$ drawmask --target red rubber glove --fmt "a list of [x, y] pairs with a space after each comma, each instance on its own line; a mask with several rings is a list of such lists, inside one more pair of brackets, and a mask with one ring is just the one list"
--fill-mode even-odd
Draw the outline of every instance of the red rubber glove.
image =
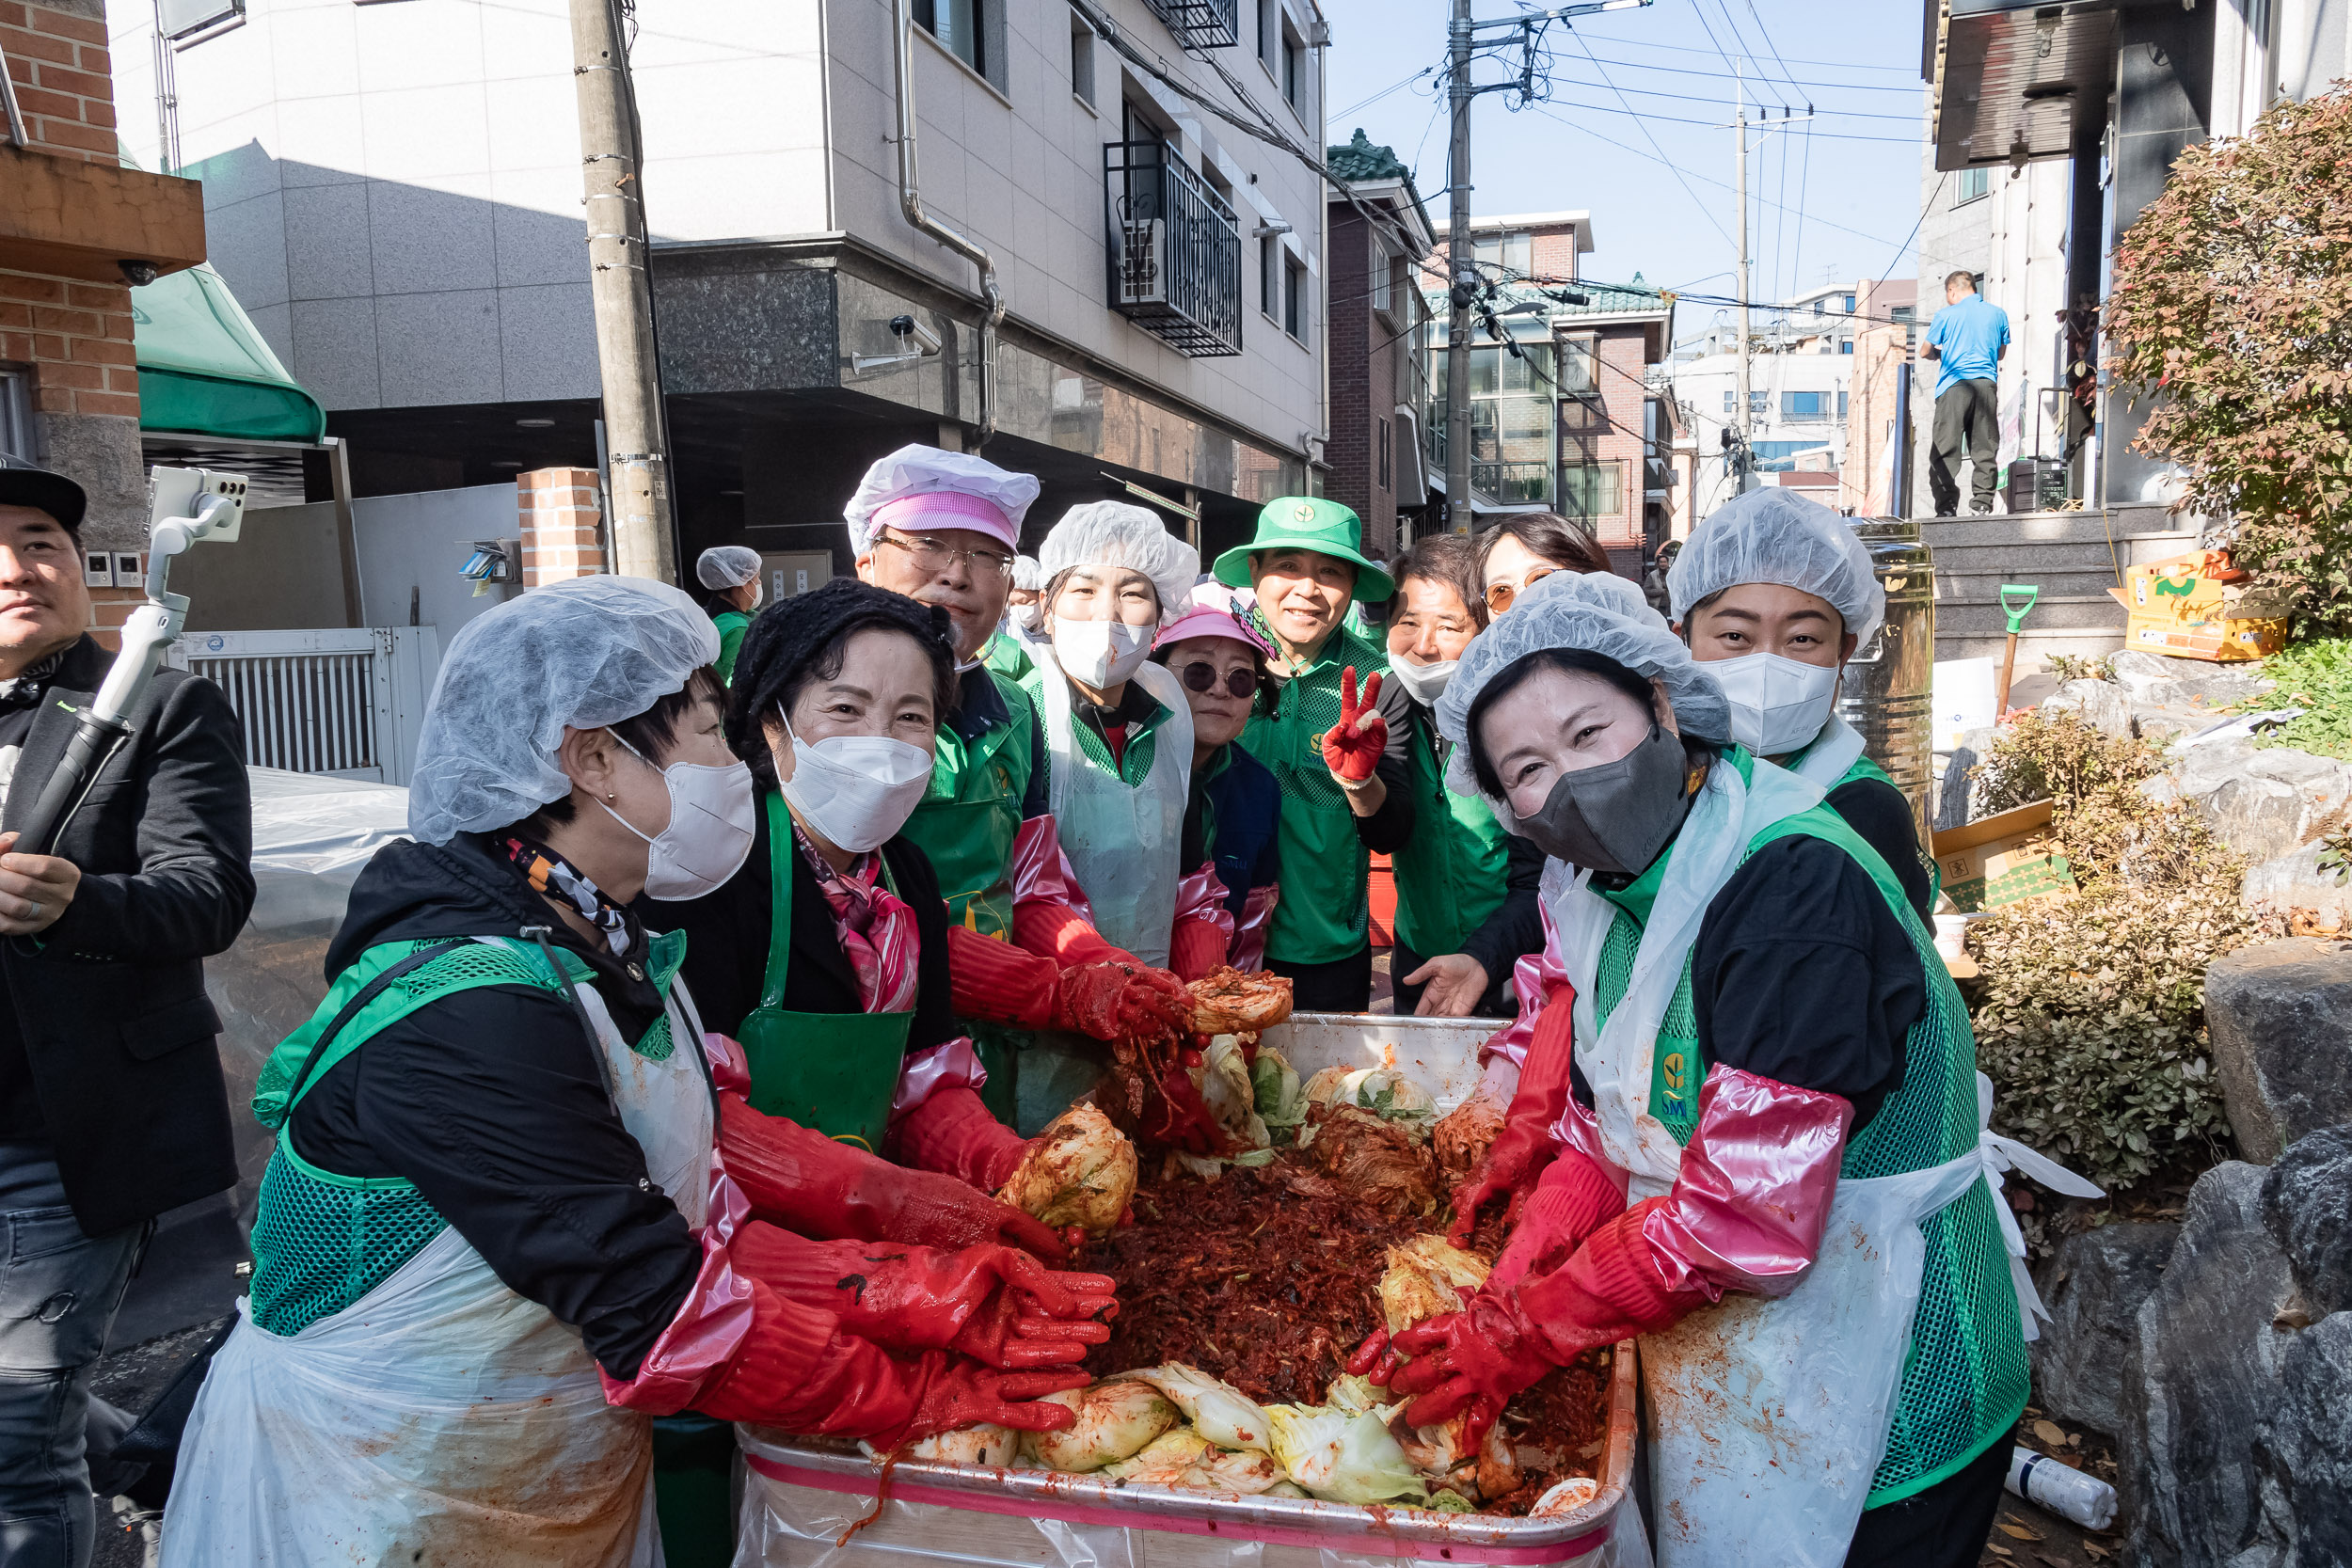
[[1655, 1197], [1633, 1206], [1597, 1228], [1563, 1267], [1548, 1275], [1526, 1278], [1513, 1291], [1529, 1320], [1538, 1324], [1554, 1358], [1563, 1365], [1587, 1350], [1665, 1328], [1718, 1296], [1695, 1281], [1680, 1289], [1668, 1280], [1659, 1265], [1657, 1251], [1643, 1234], [1645, 1220], [1671, 1200]]
[[1228, 943], [1225, 934], [1214, 922], [1206, 920], [1187, 920], [1178, 923], [1171, 934], [1169, 971], [1179, 979], [1188, 983], [1201, 978], [1227, 961]]
[[1075, 1413], [1063, 1405], [1041, 1402], [1041, 1395], [1087, 1386], [1093, 1380], [1082, 1370], [995, 1371], [965, 1359], [932, 1352], [923, 1357], [924, 1372], [914, 1416], [896, 1441], [909, 1441], [984, 1422], [1032, 1432], [1060, 1431], [1074, 1423]]
[[1508, 1290], [1532, 1274], [1541, 1275], [1559, 1269], [1595, 1229], [1625, 1210], [1625, 1196], [1613, 1178], [1582, 1150], [1572, 1148], [1563, 1152], [1546, 1169], [1523, 1203], [1515, 1196], [1516, 1224], [1488, 1278], [1492, 1290]]
[[1089, 1345], [1109, 1339], [1107, 1318], [1115, 1307], [1114, 1283], [1106, 1276], [1049, 1271], [1025, 1252], [994, 1244], [952, 1251], [888, 1243], [812, 1241], [770, 1225], [753, 1221], [729, 1243], [729, 1257], [739, 1271], [770, 1286], [786, 1302], [836, 1317], [844, 1332], [894, 1350], [951, 1349], [972, 1354], [1001, 1370], [1028, 1370], [1076, 1363]]
[[1105, 1040], [1175, 1039], [1189, 1026], [1191, 1010], [1188, 993], [1179, 1005], [1150, 978], [1166, 973], [1115, 963], [1091, 963], [1064, 969], [1057, 991], [1052, 1026]]
[[1359, 784], [1372, 776], [1388, 742], [1388, 727], [1375, 705], [1383, 677], [1377, 671], [1367, 678], [1359, 701], [1356, 673], [1352, 666], [1343, 669], [1340, 721], [1323, 736], [1323, 757], [1329, 771], [1343, 785]]
[[[1173, 979], [1121, 954], [1117, 961], [1072, 961], [1067, 965], [961, 927], [949, 927], [951, 1004], [958, 1014], [1006, 1022], [1031, 1029], [1057, 1029], [1103, 1039], [1164, 1037], [1190, 1022], [1190, 998]], [[1163, 977], [1182, 997], [1181, 1003], [1171, 1001], [1154, 976]]]
[[812, 1238], [894, 1242], [951, 1248], [1001, 1243], [1018, 1246], [1051, 1263], [1062, 1261], [1067, 1252], [1052, 1228], [948, 1176], [904, 1169], [787, 1119], [758, 1114], [738, 1094], [721, 1092], [718, 1145], [725, 1169], [759, 1216]]
[[934, 1090], [930, 1097], [900, 1117], [891, 1131], [896, 1160], [916, 1169], [952, 1176], [983, 1192], [993, 1194], [1004, 1186], [1030, 1149], [1042, 1140], [1024, 1140], [989, 1112], [977, 1092], [963, 1084]]
[[1566, 986], [1554, 986], [1534, 1023], [1524, 1068], [1506, 1114], [1505, 1124], [1470, 1176], [1453, 1195], [1454, 1220], [1449, 1234], [1455, 1245], [1467, 1244], [1481, 1208], [1500, 1197], [1508, 1199], [1504, 1223], [1516, 1225], [1525, 1201], [1559, 1151], [1552, 1133], [1566, 1107], [1572, 1085], [1573, 1035], [1572, 991]]
[[1227, 1151], [1228, 1140], [1204, 1102], [1199, 1086], [1184, 1063], [1188, 1057], [1194, 1067], [1199, 1066], [1199, 1053], [1187, 1051], [1161, 1075], [1158, 1093], [1145, 1106], [1137, 1132], [1144, 1142], [1168, 1146], [1199, 1156], [1212, 1156]]
[[1180, 1006], [1188, 1019], [1191, 1003], [1182, 982], [1170, 973], [1146, 965], [1137, 958], [1105, 940], [1096, 928], [1067, 905], [1039, 900], [1016, 904], [1013, 942], [1029, 953], [1048, 957], [1065, 966], [1093, 963], [1120, 964], [1133, 969], [1145, 983]]
[[1411, 1358], [1396, 1369], [1388, 1385], [1395, 1395], [1418, 1396], [1406, 1411], [1406, 1418], [1416, 1425], [1439, 1425], [1466, 1411], [1470, 1414], [1464, 1440], [1473, 1448], [1481, 1442], [1508, 1401], [1558, 1366], [1544, 1337], [1527, 1318], [1515, 1292], [1480, 1291], [1463, 1311], [1433, 1318], [1393, 1336], [1391, 1350]]

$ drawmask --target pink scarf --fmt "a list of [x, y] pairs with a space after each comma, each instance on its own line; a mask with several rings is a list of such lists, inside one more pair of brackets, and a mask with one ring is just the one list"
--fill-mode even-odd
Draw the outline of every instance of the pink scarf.
[[862, 1008], [868, 1014], [911, 1011], [919, 987], [919, 939], [914, 911], [881, 883], [882, 864], [879, 851], [861, 855], [846, 874], [837, 873], [794, 823], [794, 835], [801, 852], [812, 869], [834, 921], [835, 934], [856, 977]]

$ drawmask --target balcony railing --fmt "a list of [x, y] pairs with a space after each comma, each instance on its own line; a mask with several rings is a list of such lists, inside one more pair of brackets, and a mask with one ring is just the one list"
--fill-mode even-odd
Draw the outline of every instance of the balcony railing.
[[1551, 502], [1552, 474], [1550, 464], [1541, 461], [1517, 461], [1509, 462], [1473, 462], [1471, 466], [1472, 489], [1499, 504], [1512, 505]]
[[1146, 0], [1147, 5], [1166, 24], [1178, 42], [1187, 47], [1207, 48], [1232, 47], [1239, 43], [1238, 0]]
[[1234, 210], [1161, 142], [1108, 143], [1104, 150], [1108, 240], [1109, 305], [1188, 357], [1232, 356], [1242, 353], [1241, 245]]

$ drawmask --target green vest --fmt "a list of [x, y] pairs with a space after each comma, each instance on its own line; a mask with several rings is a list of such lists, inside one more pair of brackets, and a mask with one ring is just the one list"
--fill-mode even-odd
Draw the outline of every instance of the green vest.
[[[1271, 915], [1266, 950], [1267, 959], [1300, 965], [1329, 963], [1355, 956], [1367, 946], [1369, 859], [1343, 793], [1322, 760], [1321, 736], [1339, 721], [1342, 670], [1353, 666], [1360, 682], [1372, 673], [1388, 671], [1388, 657], [1379, 644], [1343, 626], [1331, 634], [1313, 666], [1278, 684], [1274, 710], [1251, 718], [1239, 742], [1273, 773], [1280, 789], [1279, 836], [1282, 894]], [[1253, 611], [1261, 635], [1267, 635], [1262, 616]]]
[[1035, 667], [1025, 641], [1010, 631], [999, 629], [992, 638], [981, 657], [983, 664], [993, 672], [1017, 681], [1026, 682]]
[[1412, 796], [1416, 811], [1415, 831], [1406, 844], [1391, 857], [1397, 894], [1396, 936], [1401, 943], [1423, 958], [1459, 951], [1469, 937], [1501, 906], [1506, 895], [1507, 836], [1482, 796], [1457, 794], [1445, 787], [1441, 745], [1423, 710], [1415, 710], [1412, 753]]
[[[539, 949], [510, 939], [482, 941], [386, 942], [367, 949], [335, 981], [310, 1019], [276, 1047], [259, 1077], [251, 1106], [258, 1120], [277, 1132], [276, 1146], [262, 1179], [251, 1239], [254, 1264], [248, 1310], [256, 1326], [285, 1338], [358, 1302], [431, 1242], [447, 1224], [413, 1184], [401, 1178], [358, 1178], [316, 1167], [295, 1152], [289, 1128], [294, 1106], [335, 1067], [384, 1029], [447, 995], [485, 986], [521, 986], [556, 993], [563, 990]], [[685, 956], [684, 933], [655, 934], [649, 957], [653, 980], [665, 995]], [[675, 1047], [666, 1010], [631, 1049], [650, 1060], [664, 1060]], [[557, 958], [574, 986], [589, 982], [586, 962], [557, 948]], [[324, 1039], [351, 1005], [387, 975], [392, 976]]]
[[[2028, 1370], [2008, 1256], [1989, 1189], [1976, 1181], [1960, 1199], [1923, 1223], [1926, 1255], [1921, 1296], [1886, 1452], [1865, 1507], [1895, 1503], [1947, 1478], [2009, 1433], [2022, 1414], [2028, 1392]], [[1770, 825], [1750, 841], [1746, 855], [1781, 837], [1802, 834], [1838, 844], [1865, 868], [1910, 933], [1927, 981], [1928, 1006], [1907, 1034], [1904, 1082], [1844, 1151], [1840, 1179], [1866, 1179], [1928, 1168], [1975, 1150], [1979, 1138], [1975, 1045], [1968, 1012], [1923, 926], [1883, 860], [1824, 804]], [[1680, 979], [1657, 1033], [1649, 1111], [1684, 1145], [1695, 1129], [1698, 1092], [1710, 1066], [1700, 1044], [1692, 997], [1691, 958], [1686, 955]], [[1672, 849], [1621, 894], [1604, 894], [1619, 910], [1601, 947], [1595, 983], [1596, 1018], [1604, 1022], [1625, 993], [1646, 917]]]
[[731, 684], [732, 673], [742, 641], [750, 623], [749, 617], [738, 611], [727, 610], [711, 617], [721, 639], [721, 652], [713, 667], [723, 681]]
[[1034, 708], [1016, 680], [990, 672], [1009, 710], [1009, 719], [968, 741], [950, 724], [939, 727], [931, 786], [901, 830], [931, 861], [952, 920], [993, 937], [1010, 937], [1013, 908], [1011, 863], [1033, 764]]

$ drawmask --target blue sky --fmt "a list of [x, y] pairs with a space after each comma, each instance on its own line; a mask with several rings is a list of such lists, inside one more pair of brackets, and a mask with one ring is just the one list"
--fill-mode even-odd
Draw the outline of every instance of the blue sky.
[[[1749, 172], [1754, 288], [1759, 301], [1821, 283], [1826, 277], [1909, 276], [1917, 198], [1923, 87], [1917, 77], [1922, 9], [1907, 0], [1656, 0], [1652, 6], [1553, 25], [1548, 36], [1551, 101], [1514, 110], [1514, 93], [1479, 97], [1473, 119], [1473, 212], [1486, 214], [1589, 209], [1598, 247], [1582, 261], [1587, 277], [1623, 281], [1640, 271], [1649, 283], [1727, 296], [1734, 292], [1733, 62], [1745, 59], [1750, 101], [1777, 119], [1784, 105], [1819, 113], [1810, 126], [1755, 139]], [[1327, 63], [1331, 140], [1344, 143], [1359, 125], [1411, 166], [1436, 222], [1445, 224], [1445, 121], [1442, 94], [1446, 0], [1334, 0]], [[1517, 46], [1476, 68], [1481, 84], [1518, 74]], [[1687, 307], [1677, 325], [1686, 337], [1706, 328], [1707, 314]], [[1478, 0], [1480, 19], [1511, 14], [1500, 0]]]

